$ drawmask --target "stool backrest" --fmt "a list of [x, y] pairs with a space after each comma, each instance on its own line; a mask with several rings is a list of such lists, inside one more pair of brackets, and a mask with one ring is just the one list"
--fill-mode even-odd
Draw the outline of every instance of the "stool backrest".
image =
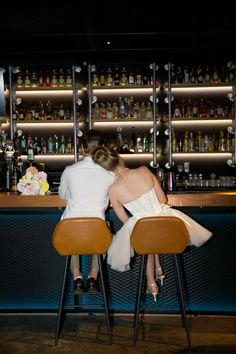
[[103, 219], [96, 217], [79, 217], [77, 218], [66, 218], [58, 222], [54, 230], [52, 238], [52, 242], [54, 247], [60, 255], [79, 255], [102, 254], [106, 252], [111, 242], [112, 238], [110, 231], [106, 223]]
[[135, 225], [131, 234], [131, 244], [134, 250], [138, 254], [167, 254], [182, 253], [188, 244], [189, 242], [189, 234], [183, 220], [177, 217], [171, 216], [156, 216], [152, 217], [146, 217], [139, 219]]

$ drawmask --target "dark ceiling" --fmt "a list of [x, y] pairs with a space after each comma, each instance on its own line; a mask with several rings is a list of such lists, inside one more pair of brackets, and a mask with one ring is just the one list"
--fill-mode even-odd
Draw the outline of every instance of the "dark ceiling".
[[120, 62], [155, 61], [190, 62], [188, 61], [214, 63], [236, 59], [236, 15], [232, 7], [233, 1], [221, 2], [220, 6], [214, 1], [191, 0], [187, 1], [145, 1], [119, 0], [83, 0], [77, 1], [75, 5], [70, 1], [61, 6], [47, 0], [25, 6], [20, 2], [14, 6], [10, 2], [1, 6], [0, 36], [1, 46], [0, 65], [9, 64], [33, 63], [42, 64], [62, 62], [67, 63], [77, 63], [81, 61], [102, 62], [115, 61]]

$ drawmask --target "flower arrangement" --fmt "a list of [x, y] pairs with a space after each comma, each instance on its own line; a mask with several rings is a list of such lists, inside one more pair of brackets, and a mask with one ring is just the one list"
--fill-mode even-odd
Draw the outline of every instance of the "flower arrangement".
[[45, 195], [49, 188], [49, 185], [47, 181], [47, 175], [46, 173], [42, 171], [38, 171], [38, 169], [37, 168], [32, 166], [32, 167], [27, 168], [26, 173], [19, 181], [17, 185], [17, 190], [23, 194], [21, 195]]

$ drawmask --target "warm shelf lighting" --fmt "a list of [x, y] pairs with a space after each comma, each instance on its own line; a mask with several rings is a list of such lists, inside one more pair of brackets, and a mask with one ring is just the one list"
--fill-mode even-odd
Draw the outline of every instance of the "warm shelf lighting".
[[217, 120], [213, 118], [211, 119], [206, 119], [202, 118], [204, 119], [194, 120], [178, 120], [172, 121], [172, 126], [186, 126], [190, 125], [194, 127], [193, 128], [197, 125], [198, 126], [203, 126], [207, 125], [214, 126], [227, 126], [231, 124], [232, 124], [232, 119], [219, 119]]
[[63, 129], [67, 127], [73, 127], [73, 122], [66, 122], [62, 121], [59, 123], [55, 123], [55, 121], [37, 121], [33, 122], [25, 122], [23, 123], [17, 122], [17, 128], [21, 128], [22, 129], [27, 127], [28, 128], [37, 128], [37, 130], [40, 124], [40, 130], [41, 128], [46, 129], [51, 128], [53, 123], [53, 127]]
[[[139, 160], [140, 158], [143, 159], [147, 160], [152, 159], [153, 155], [152, 153], [137, 153], [133, 154], [119, 154], [121, 155], [123, 159], [130, 160]], [[160, 154], [157, 154], [157, 156], [160, 156]]]
[[233, 155], [229, 152], [214, 152], [212, 153], [173, 153], [172, 156], [173, 158], [178, 159], [178, 158], [183, 159], [183, 158], [188, 159], [200, 159], [198, 158], [205, 159], [212, 159], [216, 158], [217, 159], [224, 159], [228, 158]]
[[[41, 155], [35, 155], [34, 157], [36, 161], [39, 160], [55, 160], [55, 158], [62, 160], [74, 159], [74, 155], [72, 154], [53, 154], [49, 155], [43, 154], [39, 154]], [[27, 155], [21, 155], [22, 160], [25, 161], [27, 160]]]
[[[232, 92], [232, 86], [228, 85], [230, 86], [218, 86], [212, 87], [214, 86], [209, 87], [205, 86], [199, 87], [172, 87], [171, 90], [174, 93], [214, 93], [218, 92], [219, 93], [228, 93]], [[167, 89], [166, 90], [167, 92]]]
[[[113, 95], [115, 94], [123, 96], [126, 94], [149, 94], [153, 92], [152, 88], [124, 88], [120, 89], [110, 88], [106, 88], [102, 89], [93, 89], [93, 93], [97, 95]], [[158, 88], [157, 90], [159, 90]]]
[[[18, 90], [20, 91], [16, 91], [16, 95], [23, 97], [30, 96], [28, 97], [37, 96], [56, 96], [54, 95], [61, 96], [72, 96], [73, 91], [71, 90], [30, 90], [32, 91], [24, 90]], [[80, 90], [78, 90], [78, 95], [82, 93], [82, 91]]]
[[[93, 122], [94, 126], [98, 127], [100, 128], [105, 126], [108, 127], [117, 127], [117, 125], [122, 126], [141, 126], [145, 127], [154, 125], [153, 124], [153, 121], [140, 121], [134, 120], [124, 121], [120, 120], [114, 121], [109, 121], [105, 120], [103, 121], [99, 121]], [[158, 121], [157, 123], [159, 123]]]

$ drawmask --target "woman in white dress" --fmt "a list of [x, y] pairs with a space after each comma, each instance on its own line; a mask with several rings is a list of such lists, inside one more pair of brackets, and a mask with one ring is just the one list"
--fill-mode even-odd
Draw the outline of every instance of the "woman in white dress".
[[[120, 230], [114, 235], [113, 240], [109, 248], [107, 261], [112, 269], [123, 272], [130, 269], [130, 258], [135, 254], [130, 243], [130, 236], [134, 226], [138, 219], [143, 217], [160, 215], [165, 216], [173, 216], [180, 217], [184, 221], [190, 236], [191, 244], [198, 247], [205, 243], [212, 235], [212, 233], [180, 211], [172, 208], [167, 204], [167, 198], [156, 177], [147, 167], [143, 166], [133, 169], [127, 168], [116, 150], [103, 147], [95, 149], [92, 155], [94, 162], [109, 171], [113, 171], [116, 176], [115, 182], [109, 187], [108, 194], [113, 208], [117, 216], [123, 224]], [[158, 287], [154, 277], [163, 280], [164, 276], [160, 263], [159, 255], [149, 255], [147, 261], [146, 269], [147, 285], [147, 291], [152, 294], [155, 301], [158, 291]], [[127, 214], [126, 209], [132, 214], [132, 218]]]

